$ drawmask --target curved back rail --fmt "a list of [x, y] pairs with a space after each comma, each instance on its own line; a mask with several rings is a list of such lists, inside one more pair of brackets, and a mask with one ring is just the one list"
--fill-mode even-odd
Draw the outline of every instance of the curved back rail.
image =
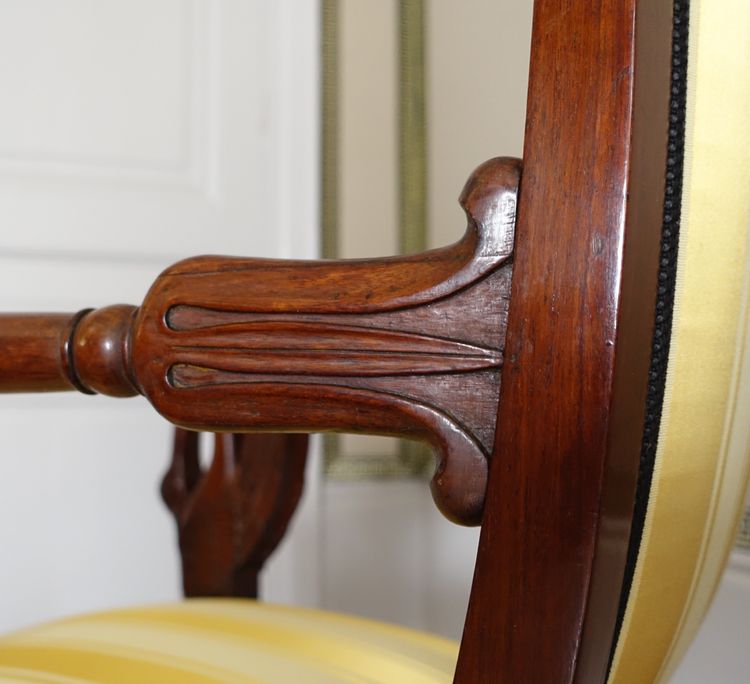
[[456, 677], [459, 682], [600, 683], [606, 680], [625, 566], [641, 449], [655, 307], [666, 166], [672, 22], [672, 0], [536, 0], [534, 13], [523, 176], [516, 233], [515, 268], [495, 450], [492, 464], [475, 575]]

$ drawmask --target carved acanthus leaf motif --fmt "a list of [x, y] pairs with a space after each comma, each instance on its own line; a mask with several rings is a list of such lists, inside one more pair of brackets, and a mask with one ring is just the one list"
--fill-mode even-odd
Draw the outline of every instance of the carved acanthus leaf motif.
[[481, 517], [488, 459], [495, 425], [512, 268], [513, 229], [520, 164], [516, 160], [496, 159], [481, 166], [467, 183], [460, 199], [469, 219], [465, 235], [457, 244], [418, 255], [337, 262], [302, 262], [203, 256], [181, 262], [163, 273], [149, 292], [136, 323], [131, 347], [141, 390], [164, 415], [177, 424], [210, 431], [336, 431], [384, 434], [424, 440], [433, 445], [439, 457], [432, 489], [439, 507], [451, 520], [476, 525]]
[[[372, 376], [415, 375], [467, 372], [500, 367], [503, 355], [498, 351], [444, 338], [379, 328], [300, 321], [278, 321], [261, 319], [192, 330], [185, 343], [181, 345], [178, 335], [172, 348], [181, 365], [203, 367], [231, 373], [293, 375]], [[178, 380], [177, 386], [189, 387]], [[170, 318], [170, 324], [174, 326], [174, 318]], [[178, 372], [171, 376], [179, 379]]]

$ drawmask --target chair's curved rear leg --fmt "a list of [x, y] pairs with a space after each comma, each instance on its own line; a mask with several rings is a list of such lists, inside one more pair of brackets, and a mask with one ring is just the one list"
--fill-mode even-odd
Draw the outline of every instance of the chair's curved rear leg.
[[216, 433], [213, 461], [205, 470], [201, 467], [199, 455], [199, 433], [176, 428], [172, 461], [162, 483], [162, 496], [176, 518], [182, 562], [184, 592], [187, 597], [208, 596], [258, 597], [258, 574], [282, 539], [299, 501], [303, 487], [308, 441], [307, 435], [267, 433], [255, 434]]

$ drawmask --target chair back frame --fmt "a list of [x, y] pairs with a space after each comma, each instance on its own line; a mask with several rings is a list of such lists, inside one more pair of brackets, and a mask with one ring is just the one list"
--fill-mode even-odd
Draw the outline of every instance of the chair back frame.
[[640, 457], [655, 312], [669, 117], [670, 63], [673, 7], [671, 0], [535, 0], [524, 159], [517, 219], [514, 272], [496, 436], [475, 575], [455, 682], [597, 683], [606, 681], [613, 643], [627, 554]]

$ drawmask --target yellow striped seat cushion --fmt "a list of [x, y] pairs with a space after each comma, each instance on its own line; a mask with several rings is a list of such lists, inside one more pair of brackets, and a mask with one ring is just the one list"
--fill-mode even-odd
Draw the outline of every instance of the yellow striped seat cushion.
[[348, 683], [427, 684], [451, 682], [459, 645], [451, 641], [395, 626], [337, 614], [230, 599], [200, 599], [172, 605], [120, 610], [73, 618], [18, 632], [0, 639], [0, 681], [4, 684], [81, 684], [94, 682], [112, 684], [154, 683], [163, 684], [264, 684], [268, 683], [319, 684]]

